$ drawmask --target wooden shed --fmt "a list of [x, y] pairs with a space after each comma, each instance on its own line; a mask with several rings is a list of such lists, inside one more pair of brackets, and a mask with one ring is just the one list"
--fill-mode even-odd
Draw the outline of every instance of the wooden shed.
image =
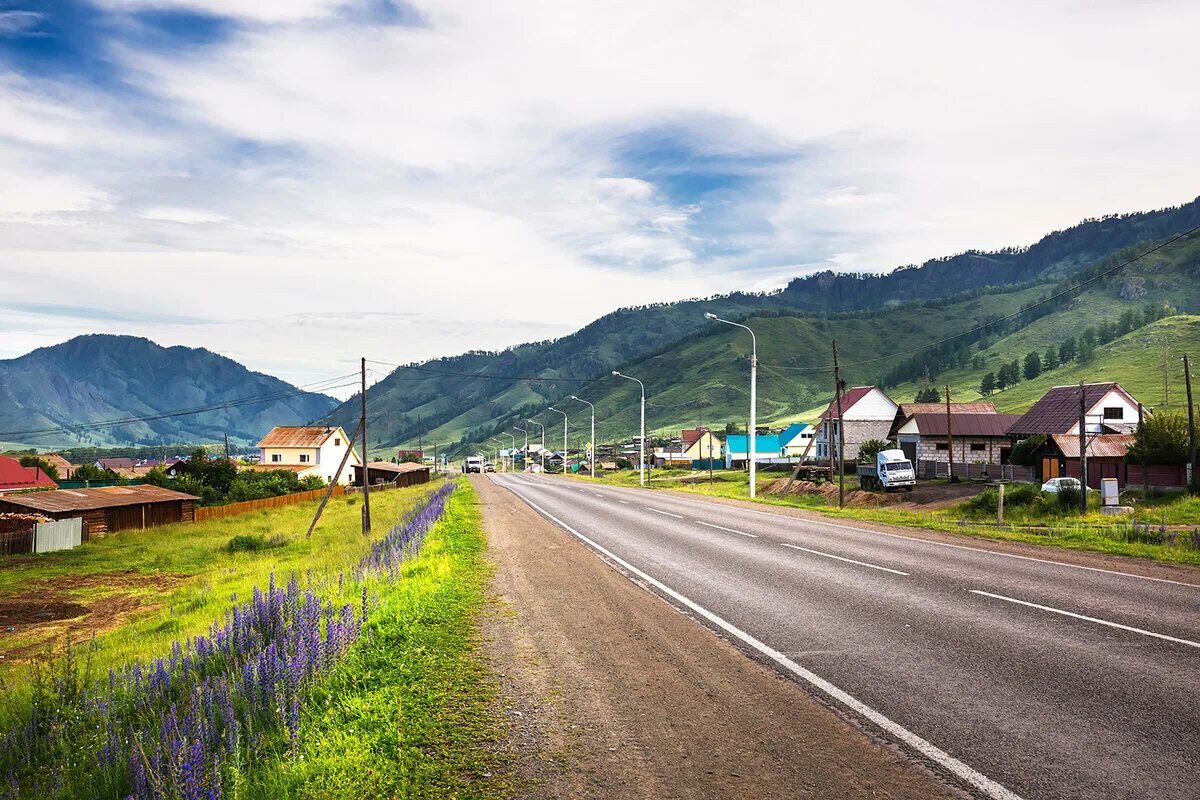
[[64, 490], [11, 494], [0, 497], [0, 512], [37, 512], [56, 520], [81, 517], [87, 527], [88, 535], [92, 537], [129, 529], [141, 529], [178, 522], [193, 522], [195, 518], [195, 496], [152, 485], [134, 485], [84, 489]]
[[[409, 486], [429, 482], [431, 470], [430, 465], [408, 462], [394, 464], [390, 462], [369, 462], [368, 467], [371, 485], [384, 484], [395, 486]], [[359, 465], [354, 465], [356, 486], [363, 486], [363, 468]]]

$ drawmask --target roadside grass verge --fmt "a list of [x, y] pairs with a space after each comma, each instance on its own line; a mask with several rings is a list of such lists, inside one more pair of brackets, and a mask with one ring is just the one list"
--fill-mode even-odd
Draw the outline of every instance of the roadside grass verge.
[[282, 797], [305, 798], [498, 798], [509, 793], [496, 746], [503, 731], [489, 709], [498, 689], [485, 664], [476, 618], [484, 602], [490, 571], [483, 555], [486, 546], [477, 499], [468, 482], [463, 481], [450, 500], [445, 517], [429, 534], [418, 558], [404, 564], [397, 580], [368, 580], [368, 588], [379, 597], [360, 644], [314, 689], [301, 719], [300, 752], [247, 774], [239, 797], [266, 800]]
[[[332, 499], [311, 539], [304, 536], [316, 507], [316, 501], [194, 523], [163, 526], [141, 531], [124, 531], [92, 541], [71, 551], [0, 559], [0, 601], [38, 603], [50, 598], [85, 606], [84, 615], [14, 626], [17, 630], [0, 632], [0, 686], [10, 693], [29, 681], [24, 663], [66, 643], [88, 641], [92, 666], [99, 669], [166, 653], [176, 639], [204, 632], [234, 606], [248, 598], [254, 586], [265, 586], [272, 573], [283, 577], [296, 572], [307, 585], [355, 564], [370, 548], [371, 540], [361, 535], [359, 496]], [[438, 483], [381, 492], [372, 496], [372, 511], [378, 520], [396, 519]], [[114, 614], [102, 613], [111, 606], [122, 610]], [[0, 719], [7, 704], [0, 699]]]
[[[772, 473], [770, 478], [759, 478], [756, 504], [811, 510], [834, 519], [869, 521], [993, 539], [1099, 552], [1175, 563], [1200, 564], [1200, 550], [1188, 532], [1158, 532], [1152, 529], [1156, 524], [1200, 526], [1200, 499], [1177, 494], [1153, 500], [1129, 518], [1105, 517], [1098, 512], [1098, 496], [1084, 517], [1043, 502], [1037, 506], [1006, 505], [1006, 525], [996, 526], [994, 511], [982, 511], [969, 500], [946, 508], [921, 510], [880, 507], [839, 508], [820, 494], [773, 495], [764, 493], [765, 486], [785, 473]], [[663, 470], [647, 484], [647, 488], [748, 501], [748, 474], [741, 472], [716, 473], [711, 485], [706, 476], [685, 482], [678, 479], [693, 472]], [[636, 471], [624, 471], [595, 477], [575, 476], [581, 480], [620, 486], [639, 486]], [[846, 490], [858, 488], [857, 480], [847, 477]], [[1133, 522], [1151, 526], [1152, 530], [1135, 529]]]

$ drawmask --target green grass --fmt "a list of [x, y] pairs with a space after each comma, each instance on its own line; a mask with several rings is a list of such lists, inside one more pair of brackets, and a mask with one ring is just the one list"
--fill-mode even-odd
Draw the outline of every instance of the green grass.
[[419, 558], [406, 564], [399, 580], [374, 584], [381, 603], [368, 622], [369, 635], [313, 693], [302, 721], [300, 757], [280, 760], [247, 776], [244, 798], [368, 798], [391, 797], [450, 798], [498, 798], [511, 791], [495, 744], [503, 731], [490, 706], [498, 691], [484, 661], [476, 618], [483, 605], [490, 571], [483, 555], [486, 546], [477, 500], [468, 483], [462, 482], [450, 501], [445, 519], [429, 534]]
[[[125, 531], [94, 540], [74, 550], [43, 555], [9, 558], [0, 563], [0, 596], [43, 596], [54, 593], [86, 605], [101, 598], [127, 595], [141, 606], [108, 630], [97, 633], [91, 658], [97, 668], [165, 653], [176, 638], [204, 632], [239, 600], [246, 600], [254, 585], [265, 585], [273, 571], [281, 581], [294, 571], [309, 583], [353, 565], [369, 548], [369, 539], [361, 534], [361, 499], [355, 496], [332, 500], [311, 540], [304, 536], [317, 505], [316, 501], [194, 523], [164, 526], [141, 531]], [[372, 494], [371, 505], [377, 537], [430, 487], [426, 485]], [[20, 628], [15, 633], [0, 632], [0, 653], [11, 656], [0, 662], [0, 676], [10, 688], [21, 683], [26, 672], [12, 655], [14, 649], [35, 647], [40, 652], [45, 633], [37, 630], [24, 634]], [[277, 545], [260, 549], [230, 548], [237, 536]]]
[[[787, 473], [768, 473], [758, 478], [755, 502], [763, 505], [798, 508], [815, 511], [832, 518], [869, 521], [994, 539], [1026, 542], [1049, 546], [1086, 550], [1175, 563], [1200, 564], [1200, 550], [1175, 545], [1148, 543], [1131, 530], [1131, 521], [1156, 524], [1162, 519], [1169, 525], [1200, 525], [1200, 499], [1177, 494], [1166, 495], [1142, 506], [1132, 519], [1107, 517], [1099, 514], [1098, 497], [1094, 497], [1088, 514], [1083, 516], [1059, 509], [1053, 504], [1024, 508], [1006, 507], [1006, 527], [996, 527], [994, 514], [980, 512], [968, 501], [946, 508], [919, 510], [872, 507], [838, 508], [821, 495], [794, 494], [783, 497], [764, 493], [765, 486]], [[691, 471], [665, 470], [652, 473], [648, 488], [690, 493], [748, 501], [748, 474], [738, 471], [717, 472], [712, 486], [706, 480], [684, 483], [674, 479]], [[592, 478], [576, 476], [572, 479], [598, 482], [618, 486], [638, 486], [637, 472], [626, 470]], [[847, 477], [846, 491], [859, 488], [855, 479]]]

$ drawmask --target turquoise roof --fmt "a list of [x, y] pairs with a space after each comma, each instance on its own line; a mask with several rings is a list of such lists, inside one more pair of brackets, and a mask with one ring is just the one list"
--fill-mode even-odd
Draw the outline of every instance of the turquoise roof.
[[[775, 458], [780, 455], [782, 448], [779, 434], [756, 435], [756, 455], [768, 455]], [[726, 448], [731, 453], [746, 453], [748, 446], [747, 442], [748, 436], [744, 435], [731, 435], [727, 437]]]

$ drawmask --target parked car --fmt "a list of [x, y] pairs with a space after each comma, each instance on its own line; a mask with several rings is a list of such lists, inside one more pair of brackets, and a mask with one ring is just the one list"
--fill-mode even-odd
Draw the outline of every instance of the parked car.
[[490, 462], [486, 462], [484, 465], [484, 472], [490, 472], [494, 473], [496, 471], [494, 463]]
[[1057, 494], [1062, 488], [1073, 489], [1080, 492], [1081, 488], [1081, 483], [1078, 478], [1066, 477], [1058, 477], [1047, 480], [1041, 487], [1042, 492]]

